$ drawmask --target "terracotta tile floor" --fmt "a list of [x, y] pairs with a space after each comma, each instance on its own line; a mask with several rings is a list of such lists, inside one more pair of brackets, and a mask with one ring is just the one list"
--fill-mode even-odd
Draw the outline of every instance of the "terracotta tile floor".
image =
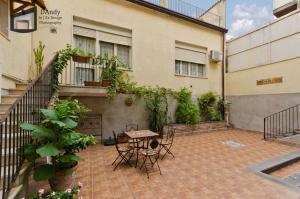
[[283, 168], [282, 168], [271, 173], [271, 175], [276, 177], [279, 178], [283, 178], [288, 176], [298, 171], [299, 173], [300, 169], [300, 161], [296, 162]]
[[[150, 174], [150, 178], [148, 181], [146, 174], [138, 169], [124, 165], [114, 172], [111, 164], [116, 156], [116, 152], [114, 147], [106, 147], [99, 145], [92, 147], [81, 153], [82, 160], [77, 171], [77, 180], [84, 184], [82, 195], [84, 199], [145, 199], [149, 198], [182, 199], [187, 199], [191, 198], [200, 199], [293, 199], [300, 198], [296, 193], [291, 191], [287, 188], [267, 180], [247, 171], [247, 167], [253, 164], [296, 150], [296, 148], [276, 143], [262, 141], [260, 134], [245, 132], [237, 130], [229, 130], [211, 133], [194, 134], [190, 136], [176, 137], [173, 150], [176, 157], [175, 160], [169, 156], [160, 162], [163, 175], [159, 175], [158, 172]], [[233, 148], [221, 143], [228, 140], [231, 140], [246, 145], [241, 148]]]

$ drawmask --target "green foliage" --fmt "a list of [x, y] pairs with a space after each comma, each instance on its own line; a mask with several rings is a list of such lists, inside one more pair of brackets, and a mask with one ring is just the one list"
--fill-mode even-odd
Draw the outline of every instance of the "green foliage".
[[163, 128], [167, 121], [168, 106], [167, 93], [167, 89], [160, 87], [150, 88], [150, 86], [144, 94], [144, 97], [146, 102], [146, 106], [149, 112], [149, 119], [150, 129], [156, 132], [161, 132]]
[[178, 103], [175, 115], [176, 115], [176, 122], [182, 124], [188, 124], [190, 125], [199, 123], [200, 120], [199, 111], [197, 107], [192, 101], [192, 94], [188, 89], [184, 88], [177, 93], [177, 94], [176, 98]]
[[45, 45], [40, 41], [39, 40], [39, 44], [37, 48], [34, 48], [34, 50], [35, 62], [37, 74], [40, 74], [41, 73], [44, 62], [44, 53]]
[[74, 52], [74, 51], [71, 45], [67, 44], [67, 46], [66, 48], [61, 50], [57, 52], [56, 53], [53, 63], [54, 70], [53, 73], [53, 90], [54, 92], [58, 91], [59, 87], [59, 76], [62, 72], [64, 68], [68, 65], [68, 63], [72, 56]]
[[161, 132], [163, 128], [163, 126], [167, 123], [168, 103], [168, 95], [172, 95], [175, 93], [172, 90], [157, 86], [155, 87], [138, 86], [136, 82], [127, 82], [124, 86], [123, 88], [125, 93], [129, 94], [134, 95], [137, 97], [142, 97], [144, 98], [146, 103], [146, 107], [148, 111], [149, 121], [149, 125], [151, 130], [157, 132]]
[[78, 195], [80, 191], [81, 186], [74, 186], [74, 187], [61, 192], [53, 192], [46, 194], [44, 190], [45, 189], [41, 189], [37, 192], [32, 195], [29, 199], [72, 199], [77, 198]]
[[41, 125], [26, 124], [26, 123], [20, 125], [21, 128], [31, 132], [33, 144], [24, 145], [24, 154], [26, 159], [33, 162], [37, 159], [42, 157], [51, 157], [52, 164], [43, 164], [34, 169], [34, 179], [38, 181], [50, 179], [57, 171], [66, 171], [76, 165], [79, 160], [79, 158], [76, 153], [96, 143], [96, 139], [92, 136], [80, 134], [76, 129], [79, 119], [82, 114], [87, 112], [87, 109], [81, 106], [77, 100], [57, 100], [53, 104], [52, 108], [46, 109], [41, 109], [41, 112], [44, 119]]
[[209, 92], [204, 94], [199, 98], [198, 99], [198, 103], [201, 117], [203, 120], [204, 121], [219, 121], [223, 119], [223, 115], [225, 111], [225, 102], [220, 97], [218, 100], [218, 96], [215, 93], [211, 92]]
[[114, 56], [110, 57], [107, 53], [98, 59], [100, 59], [100, 61], [99, 63], [104, 66], [101, 73], [101, 80], [109, 80], [111, 83], [109, 87], [108, 88], [108, 93], [109, 97], [112, 97], [116, 95], [117, 93], [117, 91], [125, 82], [124, 78], [125, 74], [123, 69], [120, 68], [123, 66], [121, 62], [119, 61], [118, 57]]
[[86, 57], [90, 55], [83, 50], [79, 48], [75, 48], [73, 49], [72, 50], [72, 55], [75, 56], [81, 56]]

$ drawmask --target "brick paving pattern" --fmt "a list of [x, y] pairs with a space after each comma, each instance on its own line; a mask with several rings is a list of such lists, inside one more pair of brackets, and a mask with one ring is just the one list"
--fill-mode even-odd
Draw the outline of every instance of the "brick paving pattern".
[[[300, 198], [299, 195], [285, 187], [265, 179], [247, 171], [247, 167], [265, 160], [296, 150], [297, 148], [276, 143], [262, 141], [262, 134], [239, 131], [240, 130], [229, 130], [210, 133], [195, 134], [188, 136], [175, 137], [173, 152], [176, 158], [174, 159], [168, 156], [160, 163], [163, 175], [159, 175], [159, 173], [151, 173], [149, 181], [145, 172], [135, 168], [123, 165], [114, 172], [111, 164], [117, 154], [114, 147], [105, 147], [100, 145], [94, 146], [81, 153], [82, 160], [77, 171], [76, 178], [84, 184], [82, 195], [84, 199], [146, 199], [150, 198], [163, 199], [271, 199], [295, 199]], [[242, 144], [246, 146], [238, 148], [234, 148], [221, 143], [229, 140]]]

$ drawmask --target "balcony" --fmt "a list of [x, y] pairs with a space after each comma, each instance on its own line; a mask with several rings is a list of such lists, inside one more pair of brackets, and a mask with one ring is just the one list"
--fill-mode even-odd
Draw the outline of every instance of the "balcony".
[[107, 97], [107, 90], [105, 87], [101, 87], [100, 82], [100, 77], [102, 69], [102, 65], [94, 64], [92, 62], [86, 63], [81, 63], [70, 60], [68, 65], [61, 74], [59, 78], [60, 88], [59, 95], [62, 97]]
[[145, 2], [159, 6], [183, 15], [186, 16], [211, 24], [215, 26], [221, 27], [223, 26], [222, 21], [222, 17], [216, 14], [212, 13], [208, 11], [195, 6], [182, 0], [142, 0]]

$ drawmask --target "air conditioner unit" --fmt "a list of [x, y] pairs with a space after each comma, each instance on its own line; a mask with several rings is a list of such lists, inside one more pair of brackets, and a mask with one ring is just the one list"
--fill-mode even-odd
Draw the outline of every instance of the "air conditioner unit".
[[222, 61], [223, 57], [223, 54], [220, 52], [216, 50], [211, 50], [210, 55], [210, 60], [214, 62], [218, 62]]

